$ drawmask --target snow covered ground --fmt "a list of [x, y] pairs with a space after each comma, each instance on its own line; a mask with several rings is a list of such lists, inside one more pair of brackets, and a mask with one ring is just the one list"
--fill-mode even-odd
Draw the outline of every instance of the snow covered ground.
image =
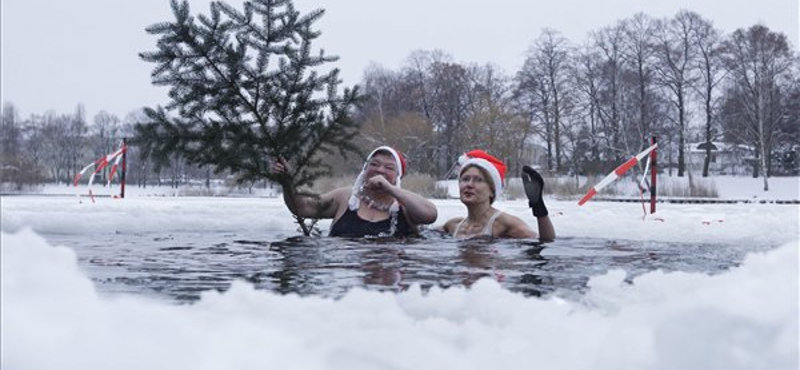
[[[425, 294], [418, 286], [398, 294], [354, 289], [339, 299], [274, 294], [237, 281], [226, 293], [208, 291], [196, 304], [176, 305], [137, 296], [102, 296], [77, 263], [74, 250], [50, 245], [42, 235], [67, 235], [91, 239], [114, 233], [198, 231], [213, 233], [229, 232], [278, 240], [298, 234], [280, 199], [261, 197], [184, 197], [129, 187], [126, 199], [98, 198], [95, 203], [72, 196], [11, 196], [2, 198], [2, 369], [442, 369], [523, 369], [798, 369], [799, 292], [798, 263], [800, 212], [799, 205], [760, 204], [659, 204], [658, 213], [644, 217], [640, 203], [590, 202], [580, 208], [572, 201], [547, 200], [559, 236], [686, 242], [752, 243], [774, 246], [766, 253], [751, 253], [740, 266], [716, 275], [654, 271], [627, 281], [624, 271], [613, 271], [591, 278], [587, 293], [579, 300], [527, 297], [504, 290], [495, 280], [481, 280], [470, 288], [432, 289]], [[747, 180], [718, 185], [721, 196], [735, 198], [764, 195]], [[436, 200], [440, 223], [466, 211], [457, 200]], [[796, 178], [786, 186], [773, 179], [772, 199], [798, 199]], [[502, 201], [497, 207], [528, 220], [531, 216], [523, 201]]]
[[[716, 176], [705, 178], [695, 176], [695, 181], [717, 190], [720, 199], [730, 199], [746, 201], [773, 200], [800, 200], [800, 177], [775, 177], [769, 178], [770, 191], [763, 191], [763, 179], [758, 178], [735, 176]], [[218, 187], [207, 190], [202, 184], [177, 188], [166, 186], [151, 186], [144, 188], [133, 186], [127, 186], [126, 193], [130, 196], [138, 197], [149, 196], [162, 196], [166, 197], [203, 195], [208, 196], [270, 197], [278, 194], [277, 189], [255, 187], [251, 189], [230, 189], [222, 187]], [[85, 184], [76, 188], [70, 185], [62, 184], [48, 184], [32, 190], [38, 194], [45, 195], [66, 195], [89, 194]], [[633, 180], [628, 177], [610, 184], [610, 187], [616, 187], [619, 192], [629, 196], [638, 197], [638, 191]], [[661, 189], [675, 186], [688, 187], [688, 178], [661, 176], [658, 181]], [[107, 196], [119, 194], [119, 186], [115, 184], [109, 188], [97, 184], [92, 187], [95, 194]], [[448, 192], [454, 199], [458, 197], [457, 181], [449, 181]], [[519, 177], [507, 180], [513, 182], [520, 182]], [[581, 184], [585, 183], [587, 179], [581, 178]], [[602, 192], [597, 197], [605, 196]]]
[[[774, 177], [769, 179], [769, 191], [764, 191], [763, 179], [750, 177], [716, 176], [705, 178], [695, 176], [693, 180], [697, 185], [717, 192], [717, 197], [709, 197], [710, 200], [735, 200], [745, 202], [773, 201], [777, 200], [786, 201], [800, 201], [800, 177]], [[596, 198], [618, 198], [639, 199], [640, 195], [636, 179], [626, 177], [613, 182], [598, 194]], [[660, 176], [658, 180], [659, 198], [668, 199], [676, 197], [663, 195], [669, 192], [664, 189], [689, 189], [689, 177], [665, 176]], [[458, 183], [454, 179], [447, 182], [448, 196], [458, 198]], [[580, 185], [595, 185], [595, 183], [587, 184], [587, 179], [583, 176], [580, 180]], [[521, 180], [513, 177], [509, 182], [521, 185]], [[571, 179], [562, 179], [562, 183], [567, 184], [575, 181]], [[610, 188], [614, 189], [613, 195], [608, 195]]]
[[777, 177], [769, 178], [770, 191], [763, 191], [763, 179], [759, 178], [746, 177], [718, 176], [710, 179], [715, 188], [719, 189], [719, 197], [725, 199], [770, 199], [793, 200], [800, 200], [800, 178], [794, 177]]

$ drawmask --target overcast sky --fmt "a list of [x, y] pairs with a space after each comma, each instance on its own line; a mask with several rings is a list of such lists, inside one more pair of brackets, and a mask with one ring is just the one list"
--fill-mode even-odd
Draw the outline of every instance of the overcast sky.
[[[374, 62], [391, 69], [400, 68], [411, 51], [440, 49], [450, 54], [455, 61], [465, 63], [492, 63], [511, 75], [522, 65], [526, 50], [544, 27], [553, 28], [575, 43], [585, 42], [587, 33], [641, 12], [657, 17], [671, 17], [681, 8], [697, 12], [725, 33], [759, 23], [788, 36], [795, 50], [798, 44], [800, 11], [797, 0], [557, 0], [546, 2], [526, 0], [401, 0], [392, 1], [370, 0], [295, 0], [296, 8], [302, 12], [325, 7], [326, 13], [316, 26], [323, 34], [314, 45], [342, 58], [337, 62], [346, 86], [358, 83], [366, 66]], [[2, 0], [2, 77], [2, 101], [14, 103], [22, 116], [53, 110], [59, 113], [72, 113], [78, 103], [83, 103], [90, 120], [97, 111], [104, 110], [122, 117], [141, 106], [166, 103], [166, 89], [153, 87], [150, 83], [151, 64], [140, 61], [137, 53], [155, 49], [156, 38], [147, 34], [143, 29], [153, 23], [173, 20], [168, 0]], [[207, 13], [209, 0], [191, 0], [192, 13]], [[238, 7], [242, 0], [228, 0]]]

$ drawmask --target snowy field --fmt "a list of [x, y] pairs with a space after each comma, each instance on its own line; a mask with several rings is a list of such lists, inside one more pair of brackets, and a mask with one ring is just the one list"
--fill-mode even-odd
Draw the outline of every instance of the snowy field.
[[[705, 178], [695, 176], [695, 181], [717, 190], [720, 199], [731, 199], [743, 201], [800, 200], [800, 177], [774, 177], [769, 179], [770, 191], [763, 192], [763, 179], [758, 178], [735, 176], [716, 176]], [[271, 197], [277, 195], [277, 190], [273, 188], [231, 189], [219, 187], [208, 190], [201, 184], [188, 187], [173, 188], [168, 186], [151, 186], [144, 188], [133, 186], [127, 186], [126, 193], [130, 196], [138, 197], [161, 196], [165, 197], [202, 195], [211, 196], [262, 197]], [[88, 193], [85, 184], [77, 188], [66, 184], [49, 184], [32, 189], [36, 194], [45, 195], [75, 195]], [[638, 197], [638, 191], [634, 181], [629, 177], [610, 184], [619, 192], [629, 197]], [[659, 185], [661, 189], [674, 186], [688, 187], [688, 178], [659, 176]], [[95, 194], [106, 196], [119, 194], [119, 187], [115, 184], [108, 188], [96, 184], [93, 188]], [[451, 197], [458, 198], [457, 181], [448, 181], [448, 192]], [[520, 183], [520, 178], [510, 178], [509, 182]], [[587, 182], [586, 178], [581, 178], [581, 186]], [[601, 192], [598, 197], [608, 196]]]
[[[100, 294], [69, 248], [50, 245], [46, 235], [64, 235], [91, 240], [120, 233], [201, 231], [211, 233], [231, 233], [276, 241], [298, 234], [280, 199], [264, 197], [188, 197], [129, 187], [126, 199], [98, 198], [95, 203], [72, 196], [3, 196], [2, 202], [2, 369], [527, 369], [798, 369], [798, 262], [800, 206], [750, 203], [707, 205], [658, 204], [658, 213], [644, 217], [639, 203], [590, 202], [581, 208], [574, 202], [547, 200], [559, 237], [769, 245], [770, 251], [750, 254], [740, 265], [718, 275], [656, 271], [630, 279], [619, 270], [592, 277], [586, 294], [576, 300], [553, 296], [534, 298], [510, 292], [488, 278], [467, 288], [433, 289], [424, 293], [417, 285], [399, 294], [355, 288], [339, 299], [275, 294], [238, 281], [226, 292], [207, 291], [197, 303], [180, 305], [134, 296]], [[722, 197], [797, 200], [797, 178], [786, 182], [770, 180], [774, 190], [765, 196], [760, 190], [758, 178], [718, 185]], [[440, 223], [466, 211], [457, 200], [436, 200]], [[528, 220], [531, 214], [522, 201], [502, 201], [496, 207]]]

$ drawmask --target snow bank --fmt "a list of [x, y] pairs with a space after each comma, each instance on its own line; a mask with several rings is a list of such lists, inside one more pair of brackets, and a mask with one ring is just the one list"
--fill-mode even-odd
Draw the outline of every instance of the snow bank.
[[592, 279], [583, 302], [530, 298], [504, 290], [495, 281], [483, 280], [469, 288], [433, 289], [424, 295], [417, 286], [399, 294], [354, 289], [338, 300], [315, 297], [281, 296], [238, 282], [225, 293], [207, 292], [196, 305], [174, 305], [127, 296], [112, 298], [98, 296], [89, 279], [79, 271], [74, 253], [68, 248], [49, 246], [44, 239], [27, 229], [14, 234], [2, 233], [2, 273], [3, 307], [2, 369], [265, 369], [438, 369], [535, 368], [556, 369], [798, 369], [798, 242], [790, 242], [768, 253], [750, 255], [740, 267], [719, 275], [653, 272], [637, 277], [632, 284], [624, 283], [625, 274], [618, 270]]

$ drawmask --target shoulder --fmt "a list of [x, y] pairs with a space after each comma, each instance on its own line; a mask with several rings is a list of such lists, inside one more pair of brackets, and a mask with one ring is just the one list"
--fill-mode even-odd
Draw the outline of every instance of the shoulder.
[[501, 211], [500, 210], [501, 214], [497, 217], [497, 221], [505, 225], [513, 225], [524, 224], [525, 222], [521, 219], [520, 218], [505, 212]]
[[[498, 218], [495, 227], [499, 226], [501, 229], [499, 234], [503, 237], [518, 238], [534, 238], [538, 236], [528, 225], [525, 221], [513, 215], [503, 212]], [[499, 231], [496, 228], [495, 231]]]
[[327, 197], [338, 201], [341, 200], [347, 201], [352, 193], [352, 187], [339, 187], [341, 188], [334, 189], [323, 195], [323, 197]]
[[343, 207], [347, 207], [351, 193], [351, 188], [347, 187], [342, 187], [330, 191], [320, 196], [320, 201], [326, 209], [332, 206], [336, 209], [337, 213], [342, 213], [338, 211], [340, 211]]
[[449, 233], [452, 233], [457, 225], [459, 223], [464, 220], [464, 217], [456, 217], [447, 221], [442, 227], [443, 230]]

